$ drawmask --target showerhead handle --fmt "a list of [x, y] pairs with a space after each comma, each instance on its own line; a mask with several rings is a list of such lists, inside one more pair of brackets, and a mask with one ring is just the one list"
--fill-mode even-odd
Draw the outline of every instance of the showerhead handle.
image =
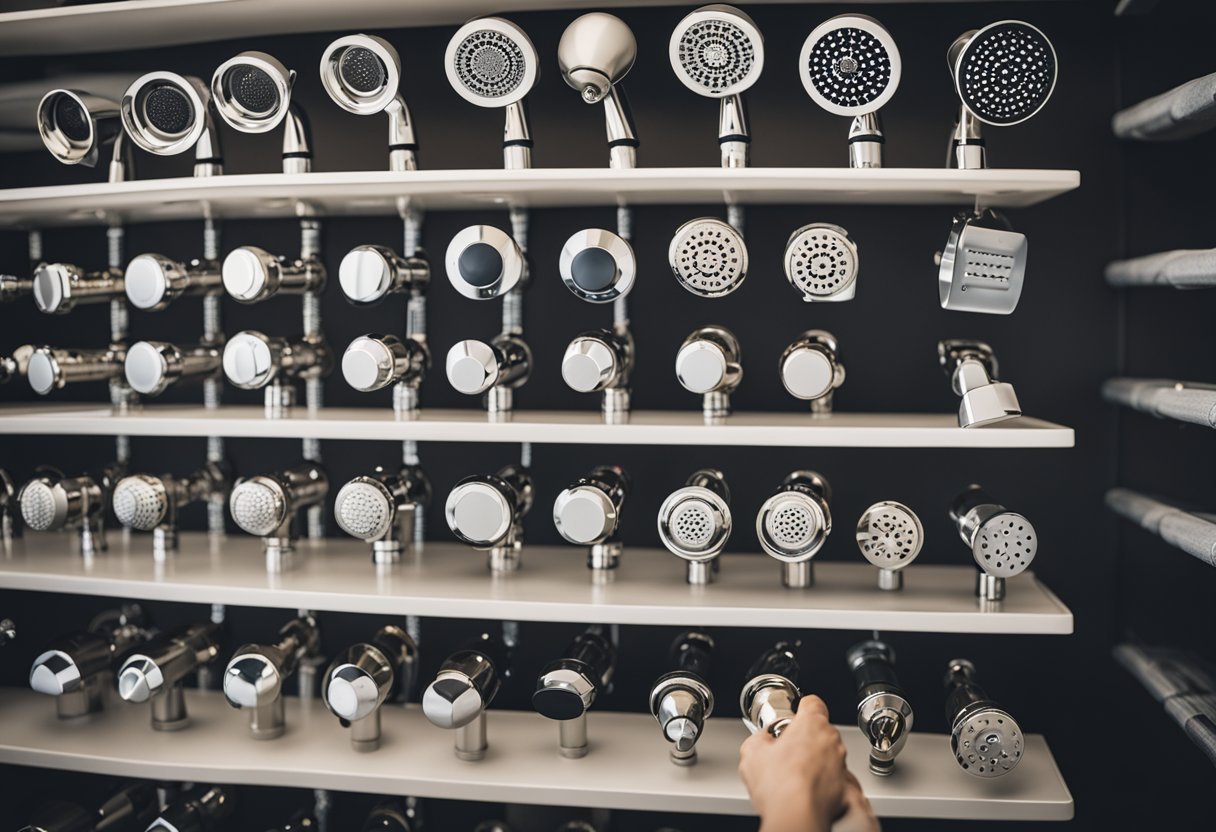
[[223, 291], [221, 266], [217, 261], [195, 259], [186, 263], [173, 260], [163, 255], [154, 253], [143, 253], [133, 258], [127, 265], [124, 276], [124, 282], [127, 299], [137, 308], [149, 311], [158, 311], [165, 308], [178, 297], [210, 294], [218, 294]]

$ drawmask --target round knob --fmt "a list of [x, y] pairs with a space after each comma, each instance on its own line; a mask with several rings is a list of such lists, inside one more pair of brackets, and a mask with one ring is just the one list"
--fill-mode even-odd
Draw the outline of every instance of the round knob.
[[161, 669], [152, 659], [142, 655], [136, 655], [129, 658], [119, 672], [117, 683], [120, 696], [124, 701], [140, 703], [148, 700], [164, 686], [164, 678]]
[[274, 348], [269, 337], [260, 332], [250, 330], [246, 330], [231, 337], [225, 346], [222, 359], [225, 375], [234, 386], [244, 389], [255, 389], [265, 386], [275, 377], [279, 363], [278, 350]]
[[566, 287], [583, 300], [595, 303], [607, 303], [627, 294], [632, 288], [636, 274], [636, 260], [632, 248], [627, 241], [612, 232], [601, 229], [587, 229], [575, 233], [566, 241], [559, 258], [559, 271]]
[[170, 384], [170, 358], [176, 350], [170, 344], [141, 341], [128, 348], [124, 363], [125, 376], [132, 389], [141, 394], [156, 395], [164, 391]]
[[36, 268], [33, 279], [33, 295], [37, 308], [44, 313], [53, 314], [67, 311], [70, 306], [72, 281], [82, 276], [75, 266], [68, 264], [52, 264], [42, 263]]
[[532, 698], [532, 703], [535, 710], [547, 718], [555, 720], [568, 720], [582, 716], [595, 700], [596, 688], [586, 676], [570, 667], [560, 667], [543, 673]]
[[565, 352], [562, 363], [562, 377], [570, 388], [578, 392], [593, 392], [611, 386], [620, 371], [619, 353], [602, 338], [595, 336], [579, 336], [572, 341]]
[[439, 727], [449, 729], [460, 728], [476, 719], [484, 711], [485, 704], [481, 693], [469, 678], [460, 673], [447, 673], [440, 676], [428, 686], [422, 697], [422, 705], [424, 714], [431, 723]]
[[832, 390], [835, 373], [835, 363], [823, 348], [808, 345], [795, 348], [786, 355], [781, 364], [781, 376], [783, 384], [788, 392], [798, 399], [811, 400], [823, 397]]
[[383, 339], [371, 336], [360, 336], [352, 341], [343, 355], [341, 366], [344, 378], [351, 387], [362, 392], [369, 392], [383, 388], [393, 380], [395, 368], [395, 357], [391, 348]]
[[445, 506], [445, 514], [450, 528], [459, 537], [472, 545], [493, 546], [506, 536], [515, 520], [513, 508], [501, 490], [486, 482], [475, 481], [458, 484], [450, 493]]
[[729, 362], [726, 354], [719, 344], [705, 340], [695, 340], [682, 346], [677, 355], [676, 362], [676, 372], [677, 378], [683, 387], [693, 393], [704, 394], [720, 389], [727, 379]]
[[280, 694], [282, 680], [278, 667], [267, 656], [256, 654], [237, 654], [230, 662], [225, 671], [223, 682], [223, 691], [229, 703], [238, 708], [253, 708], [271, 701]]
[[555, 526], [564, 539], [574, 544], [589, 545], [601, 542], [615, 531], [618, 519], [616, 507], [605, 492], [592, 486], [577, 486], [563, 491], [555, 501], [553, 515]]
[[39, 395], [46, 395], [64, 385], [62, 369], [52, 349], [45, 347], [38, 347], [30, 355], [27, 365], [26, 376], [32, 390]]
[[126, 295], [130, 303], [137, 308], [147, 310], [154, 309], [171, 298], [170, 295], [174, 284], [185, 282], [188, 278], [182, 265], [160, 254], [146, 253], [136, 256], [127, 266], [124, 279]]
[[478, 300], [499, 297], [514, 288], [524, 276], [525, 268], [523, 253], [515, 242], [508, 234], [492, 226], [479, 225], [466, 228], [453, 237], [446, 252], [445, 265], [449, 281], [462, 296]]
[[339, 267], [339, 282], [342, 290], [346, 297], [355, 303], [371, 303], [384, 297], [391, 289], [394, 283], [395, 271], [395, 256], [391, 250], [381, 246], [363, 245], [353, 249], [344, 256]]
[[278, 283], [279, 261], [268, 252], [260, 248], [252, 246], [245, 246], [234, 250], [227, 255], [222, 264], [222, 282], [227, 293], [238, 302], [251, 303], [267, 298], [273, 293], [273, 285]]
[[483, 393], [495, 384], [499, 373], [498, 354], [489, 344], [475, 340], [467, 340], [456, 343], [449, 351], [446, 360], [446, 370], [448, 379], [453, 388], [462, 393], [472, 395]]
[[80, 668], [70, 655], [60, 650], [48, 650], [37, 657], [32, 666], [29, 677], [29, 684], [32, 690], [46, 695], [57, 696], [78, 690], [83, 680]]
[[380, 703], [380, 690], [374, 678], [366, 671], [352, 664], [346, 664], [334, 669], [330, 675], [326, 692], [326, 702], [331, 711], [339, 717], [348, 721], [355, 721], [369, 716]]

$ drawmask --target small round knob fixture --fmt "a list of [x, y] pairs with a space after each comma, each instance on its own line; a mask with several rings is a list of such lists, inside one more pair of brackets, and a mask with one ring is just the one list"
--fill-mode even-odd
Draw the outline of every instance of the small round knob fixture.
[[64, 385], [62, 369], [53, 351], [47, 347], [38, 347], [31, 354], [28, 360], [26, 376], [32, 390], [39, 395], [46, 395]]
[[280, 266], [278, 259], [263, 249], [251, 245], [232, 250], [224, 260], [222, 266], [222, 279], [225, 290], [232, 298], [244, 303], [252, 303], [268, 297], [273, 291], [273, 285], [278, 282]]
[[525, 277], [527, 270], [523, 252], [511, 236], [493, 226], [479, 225], [465, 228], [453, 237], [446, 252], [445, 265], [450, 284], [463, 296], [477, 300], [496, 298], [509, 292]]
[[677, 378], [683, 387], [693, 393], [704, 394], [719, 389], [727, 379], [728, 359], [721, 346], [711, 341], [696, 340], [686, 344], [679, 350], [676, 360], [676, 372]]
[[77, 267], [69, 264], [43, 263], [36, 268], [33, 279], [33, 295], [37, 308], [43, 313], [54, 314], [67, 311], [71, 301], [71, 284], [74, 279], [79, 279], [83, 276]]
[[60, 650], [48, 650], [37, 657], [33, 663], [29, 677], [29, 684], [32, 690], [46, 695], [57, 696], [78, 690], [84, 680], [79, 667], [70, 655]]
[[603, 540], [616, 529], [618, 510], [605, 491], [591, 486], [577, 486], [563, 491], [555, 501], [553, 514], [555, 526], [564, 539], [574, 544], [589, 545]]
[[428, 686], [422, 697], [422, 706], [424, 714], [431, 723], [439, 727], [449, 729], [459, 728], [471, 722], [481, 714], [485, 707], [485, 703], [479, 690], [468, 677], [458, 673], [445, 673]]
[[470, 544], [488, 546], [496, 544], [506, 536], [515, 520], [514, 509], [500, 489], [487, 482], [473, 481], [459, 484], [450, 492], [445, 508], [448, 523], [453, 532]]
[[348, 664], [336, 668], [330, 675], [326, 692], [326, 701], [332, 712], [340, 718], [353, 721], [369, 716], [379, 704], [380, 690], [374, 678], [364, 670], [354, 665]]
[[153, 253], [145, 253], [137, 256], [131, 260], [125, 271], [124, 284], [127, 297], [131, 304], [137, 308], [145, 310], [155, 309], [168, 300], [174, 285], [184, 282], [189, 279], [181, 264], [161, 255]]
[[498, 378], [499, 370], [498, 356], [490, 345], [478, 340], [467, 340], [456, 343], [448, 352], [445, 364], [448, 379], [452, 386], [459, 392], [470, 395], [482, 393], [492, 387]]
[[166, 355], [172, 351], [172, 345], [142, 341], [131, 346], [127, 351], [124, 363], [124, 370], [127, 381], [133, 390], [141, 394], [154, 395], [161, 393], [169, 386], [169, 361]]
[[618, 352], [602, 338], [595, 336], [579, 336], [572, 341], [565, 352], [562, 362], [562, 378], [570, 388], [578, 392], [593, 392], [609, 387], [620, 373], [620, 364]]
[[225, 346], [222, 361], [225, 374], [229, 381], [236, 386], [243, 389], [256, 389], [264, 386], [273, 379], [278, 369], [279, 355], [269, 337], [262, 333], [252, 330], [246, 330], [231, 337]]
[[352, 341], [343, 355], [341, 367], [344, 378], [351, 387], [361, 391], [373, 391], [383, 388], [392, 378], [395, 367], [394, 354], [387, 344], [381, 339], [369, 336], [361, 336]]
[[119, 694], [124, 701], [136, 703], [146, 702], [163, 687], [165, 680], [160, 667], [149, 657], [137, 655], [129, 658], [120, 670], [117, 681]]
[[230, 704], [243, 708], [254, 708], [277, 697], [281, 688], [281, 676], [274, 662], [265, 656], [245, 653], [236, 655], [226, 668], [223, 681], [223, 691]]
[[384, 246], [364, 245], [354, 248], [344, 256], [339, 267], [339, 283], [343, 292], [348, 299], [357, 303], [371, 303], [382, 298], [392, 289], [394, 282], [396, 255]]

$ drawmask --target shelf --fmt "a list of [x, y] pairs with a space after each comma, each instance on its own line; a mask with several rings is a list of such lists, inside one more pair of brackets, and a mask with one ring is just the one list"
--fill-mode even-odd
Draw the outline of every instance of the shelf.
[[[362, 28], [393, 28], [460, 24], [478, 15], [563, 9], [573, 17], [569, 0], [408, 0], [350, 0], [342, 4], [319, 0], [124, 0], [120, 1], [4, 13], [0, 15], [0, 48], [6, 56], [130, 50], [225, 39], [319, 31], [356, 31]], [[596, 8], [677, 5], [671, 0], [606, 0]], [[804, 2], [808, 0], [735, 0], [740, 5], [756, 2], [785, 3]], [[910, 2], [914, 0], [860, 0], [860, 2]]]
[[807, 413], [736, 413], [721, 424], [706, 425], [699, 411], [636, 411], [627, 424], [604, 424], [598, 411], [516, 411], [509, 422], [491, 422], [481, 409], [424, 409], [416, 420], [396, 420], [391, 410], [376, 408], [325, 408], [312, 415], [300, 407], [287, 419], [266, 420], [261, 407], [226, 405], [216, 411], [197, 406], [150, 405], [129, 414], [114, 414], [106, 405], [42, 404], [0, 406], [0, 434], [172, 436], [176, 437], [305, 438], [344, 440], [414, 440], [423, 441], [690, 446], [992, 448], [1068, 448], [1074, 445], [1073, 429], [1027, 417], [984, 428], [959, 429], [954, 414], [837, 414], [816, 418]]
[[816, 564], [816, 587], [797, 591], [782, 587], [778, 562], [764, 555], [724, 555], [719, 581], [703, 588], [685, 583], [683, 562], [662, 548], [627, 548], [612, 584], [593, 585], [582, 547], [526, 546], [520, 572], [496, 578], [486, 570], [485, 554], [453, 542], [428, 543], [422, 557], [400, 564], [387, 574], [376, 574], [368, 545], [351, 538], [328, 538], [321, 552], [301, 541], [302, 562], [295, 570], [275, 575], [265, 572], [260, 540], [240, 534], [213, 543], [204, 533], [182, 534], [182, 552], [162, 568], [153, 563], [150, 535], [111, 533], [111, 551], [86, 562], [76, 555], [70, 535], [27, 533], [0, 562], [0, 589], [39, 591], [150, 600], [426, 617], [638, 625], [765, 627], [998, 634], [1072, 634], [1073, 613], [1030, 573], [1009, 580], [1008, 596], [998, 610], [981, 610], [974, 595], [975, 571], [971, 566], [913, 565], [906, 570], [906, 589], [887, 593], [876, 588], [876, 569], [861, 561], [850, 538], [838, 542], [852, 550], [858, 562]]
[[958, 170], [927, 168], [850, 169], [846, 168], [643, 168], [627, 170], [538, 168], [527, 170], [426, 170], [410, 172], [368, 171], [297, 174], [265, 173], [202, 178], [187, 177], [0, 190], [0, 227], [32, 227], [196, 219], [207, 213], [216, 218], [288, 218], [300, 216], [302, 203], [320, 216], [398, 215], [403, 198], [421, 210], [460, 210], [504, 207], [509, 204], [533, 208], [665, 204], [968, 204], [977, 198], [994, 207], [1029, 206], [1079, 187], [1080, 173], [1067, 170]]
[[[24, 690], [1, 689], [0, 762], [111, 775], [225, 784], [230, 783], [541, 805], [736, 815], [753, 814], [737, 771], [738, 747], [747, 734], [738, 719], [712, 718], [698, 746], [699, 762], [693, 767], [677, 767], [667, 760], [667, 745], [651, 715], [592, 711], [589, 717], [590, 753], [578, 761], [561, 758], [556, 749], [557, 728], [534, 712], [489, 711], [489, 754], [480, 762], [461, 762], [453, 756], [451, 732], [429, 725], [417, 707], [386, 706], [382, 711], [382, 747], [372, 754], [352, 751], [345, 731], [318, 701], [287, 700], [287, 734], [270, 742], [250, 739], [244, 716], [234, 711], [219, 693], [186, 692], [192, 724], [181, 733], [154, 732], [148, 724], [148, 707], [117, 702], [85, 724], [59, 722], [50, 698]], [[1063, 821], [1073, 818], [1073, 800], [1042, 735], [1027, 735], [1023, 760], [1012, 773], [993, 780], [970, 776], [955, 765], [947, 736], [912, 733], [891, 777], [878, 778], [866, 771], [867, 744], [857, 727], [841, 727], [851, 766], [879, 817], [1028, 821]]]

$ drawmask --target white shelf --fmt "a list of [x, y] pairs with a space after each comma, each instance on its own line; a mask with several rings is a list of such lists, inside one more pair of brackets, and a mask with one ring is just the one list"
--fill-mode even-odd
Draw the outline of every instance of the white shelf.
[[208, 213], [215, 218], [288, 218], [300, 215], [302, 204], [323, 216], [398, 215], [402, 199], [424, 210], [482, 209], [512, 205], [535, 208], [661, 204], [969, 204], [979, 196], [987, 206], [1022, 208], [1079, 187], [1080, 172], [1067, 170], [959, 170], [928, 168], [851, 169], [847, 168], [642, 168], [625, 170], [538, 168], [527, 170], [424, 170], [411, 172], [367, 171], [296, 174], [247, 174], [205, 178], [181, 177], [135, 181], [0, 190], [0, 227], [43, 227], [86, 224], [194, 219]]
[[[489, 752], [482, 762], [461, 762], [453, 756], [451, 732], [430, 725], [416, 707], [386, 706], [382, 713], [382, 747], [372, 754], [352, 751], [345, 731], [319, 702], [287, 701], [288, 733], [270, 742], [250, 739], [244, 715], [232, 709], [219, 693], [187, 692], [187, 708], [193, 723], [181, 733], [154, 732], [149, 725], [148, 707], [118, 702], [86, 723], [58, 721], [50, 698], [24, 690], [4, 689], [0, 691], [0, 763], [132, 777], [407, 795], [429, 798], [745, 816], [753, 813], [736, 770], [739, 745], [747, 734], [738, 719], [712, 718], [698, 746], [699, 763], [686, 769], [669, 763], [666, 743], [650, 715], [592, 711], [589, 717], [590, 754], [570, 761], [557, 755], [555, 726], [534, 712], [489, 711]], [[867, 744], [857, 727], [842, 727], [850, 765], [879, 817], [1025, 821], [1066, 821], [1073, 817], [1073, 800], [1042, 735], [1027, 735], [1023, 761], [1008, 775], [992, 780], [970, 776], [956, 766], [945, 735], [912, 733], [891, 777], [875, 777], [866, 771]]]
[[256, 438], [309, 438], [343, 440], [416, 440], [420, 441], [697, 446], [982, 448], [1073, 448], [1073, 429], [1027, 416], [984, 428], [959, 429], [954, 414], [836, 414], [816, 418], [807, 413], [736, 413], [721, 424], [706, 425], [699, 411], [636, 411], [627, 424], [604, 424], [598, 411], [516, 411], [509, 422], [491, 422], [481, 409], [423, 409], [418, 419], [401, 421], [387, 408], [325, 408], [311, 415], [301, 406], [287, 419], [267, 420], [261, 407], [226, 405], [214, 411], [198, 406], [149, 405], [128, 414], [115, 414], [106, 405], [50, 404], [0, 406], [0, 434], [95, 435]]
[[[318, 31], [352, 31], [372, 27], [392, 28], [458, 24], [478, 15], [541, 10], [565, 10], [573, 17], [569, 0], [410, 0], [349, 0], [343, 4], [319, 0], [124, 0], [115, 2], [0, 13], [0, 51], [7, 55], [51, 54], [136, 49], [236, 38]], [[605, 0], [596, 8], [675, 5], [673, 0]], [[755, 2], [790, 3], [809, 0], [736, 0], [737, 5]], [[913, 0], [857, 0], [861, 2], [907, 2]]]
[[876, 570], [860, 560], [851, 539], [838, 540], [836, 546], [851, 549], [858, 562], [816, 564], [816, 587], [789, 590], [781, 585], [778, 562], [764, 555], [725, 555], [717, 583], [693, 588], [684, 581], [685, 563], [664, 549], [627, 547], [612, 584], [593, 585], [583, 547], [525, 546], [521, 571], [496, 578], [486, 570], [486, 554], [453, 542], [429, 543], [421, 556], [378, 575], [367, 545], [351, 538], [333, 538], [317, 545], [301, 542], [302, 563], [294, 570], [274, 576], [265, 572], [260, 540], [242, 534], [214, 542], [202, 533], [182, 534], [182, 552], [161, 568], [152, 561], [151, 536], [110, 531], [111, 550], [86, 563], [75, 552], [70, 535], [27, 533], [0, 562], [0, 589], [39, 591], [135, 599], [391, 615], [502, 620], [674, 626], [763, 627], [999, 634], [1072, 634], [1074, 616], [1061, 600], [1029, 573], [1010, 580], [1007, 597], [998, 610], [981, 610], [974, 595], [975, 571], [971, 566], [913, 565], [906, 570], [906, 589], [888, 593], [876, 588]]

